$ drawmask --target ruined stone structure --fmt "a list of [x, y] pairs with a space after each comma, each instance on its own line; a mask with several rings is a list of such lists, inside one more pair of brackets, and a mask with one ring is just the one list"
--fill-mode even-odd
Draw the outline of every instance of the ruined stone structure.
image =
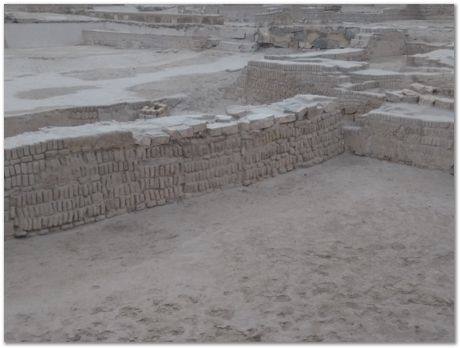
[[141, 117], [143, 108], [152, 108], [158, 103], [173, 107], [178, 104], [183, 96], [179, 95], [160, 99], [156, 101], [149, 101], [104, 105], [81, 107], [77, 107], [58, 109], [30, 114], [26, 114], [14, 117], [6, 118], [4, 122], [5, 126], [4, 135], [8, 137], [27, 132], [40, 130], [40, 128], [52, 126], [73, 126], [110, 120], [123, 121], [130, 121], [146, 117]]
[[[380, 107], [362, 116], [357, 122], [358, 126], [344, 126], [344, 132], [347, 145], [352, 152], [359, 155], [372, 157], [421, 167], [448, 170], [452, 169], [454, 156], [454, 124], [451, 112], [446, 112], [441, 116], [434, 118], [429, 116], [434, 112], [439, 113], [432, 108], [421, 107], [415, 108], [407, 103], [395, 104], [385, 103]], [[416, 114], [411, 114], [415, 110]]]
[[165, 14], [147, 13], [143, 12], [139, 13], [128, 13], [106, 12], [93, 12], [92, 15], [106, 19], [120, 20], [144, 22], [149, 23], [159, 23], [182, 24], [188, 23], [205, 24], [217, 24], [215, 25], [223, 24], [224, 20], [222, 16], [216, 15], [198, 15], [176, 14]]
[[[115, 47], [119, 49], [183, 49], [198, 52], [209, 50], [219, 52], [252, 52], [270, 45], [273, 50], [233, 71], [239, 77], [225, 89], [238, 97], [233, 106], [226, 106], [227, 115], [212, 114], [175, 115], [174, 108], [182, 103], [188, 96], [175, 96], [110, 104], [52, 108], [48, 110], [13, 114], [5, 120], [5, 238], [47, 233], [178, 200], [188, 194], [205, 192], [233, 185], [244, 185], [303, 166], [319, 163], [346, 151], [356, 154], [422, 167], [446, 170], [453, 169], [454, 115], [453, 33], [438, 26], [432, 30], [440, 32], [441, 41], [433, 41], [431, 34], [410, 26], [372, 25], [375, 20], [450, 20], [450, 6], [423, 5], [386, 8], [368, 6], [364, 10], [348, 11], [346, 7], [326, 7], [266, 6], [261, 12], [250, 6], [241, 23], [235, 20], [239, 7], [180, 7], [173, 13], [170, 6], [151, 11], [145, 8], [124, 12], [79, 6], [78, 13], [87, 16], [78, 20], [44, 19], [21, 11], [46, 12], [48, 8], [37, 7], [12, 7], [5, 33], [7, 42], [20, 49], [23, 36], [20, 25], [71, 25], [72, 36], [51, 38], [47, 45], [74, 44]], [[298, 52], [277, 53], [273, 47], [303, 50]], [[378, 65], [386, 56], [393, 68]], [[22, 48], [33, 47], [38, 43], [23, 41]], [[66, 6], [57, 8], [56, 13], [70, 13]], [[82, 79], [89, 82], [92, 77], [86, 75]]]
[[4, 184], [5, 342], [55, 343], [59, 342], [112, 343], [129, 342], [220, 343], [251, 342], [290, 343], [310, 342], [455, 343], [455, 61], [455, 5], [417, 4], [183, 4], [20, 4], [4, 5]]
[[178, 116], [168, 117], [169, 126], [162, 129], [162, 122], [157, 120], [124, 123], [116, 131], [117, 123], [109, 123], [94, 132], [89, 125], [62, 129], [72, 133], [67, 135], [44, 131], [7, 138], [5, 145], [5, 225], [6, 237], [48, 232], [68, 228], [126, 212], [148, 208], [176, 200], [185, 194], [202, 192], [239, 184], [248, 185], [261, 179], [289, 171], [300, 165], [320, 163], [344, 151], [344, 144], [340, 126], [340, 112], [332, 99], [312, 96], [300, 96], [262, 109], [248, 110], [245, 116], [236, 121], [227, 116], [185, 118]]

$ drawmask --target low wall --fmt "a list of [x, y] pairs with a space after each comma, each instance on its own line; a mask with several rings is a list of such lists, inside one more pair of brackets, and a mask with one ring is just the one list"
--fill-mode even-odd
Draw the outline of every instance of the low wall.
[[81, 4], [9, 4], [5, 6], [5, 11], [15, 11], [38, 12], [63, 13], [70, 14], [83, 13], [87, 10], [92, 9], [93, 5]]
[[352, 82], [360, 84], [372, 81], [374, 83], [380, 88], [387, 89], [398, 89], [403, 88], [408, 85], [414, 81], [414, 77], [410, 75], [406, 75], [398, 72], [387, 71], [376, 69], [377, 71], [373, 69], [369, 69], [367, 70], [352, 72], [350, 75]]
[[213, 47], [208, 37], [177, 35], [145, 34], [122, 32], [98, 30], [83, 30], [83, 38], [84, 44], [91, 45], [100, 45], [121, 48], [159, 48], [163, 49], [178, 48], [188, 49], [197, 51]]
[[189, 48], [198, 47], [203, 43], [208, 44], [208, 37], [246, 39], [253, 42], [255, 28], [249, 27], [236, 27], [207, 25], [191, 23], [165, 27], [160, 24], [152, 23], [111, 21], [95, 20], [90, 17], [91, 21], [67, 22], [59, 22], [49, 23], [45, 22], [29, 23], [5, 23], [5, 41], [8, 48], [26, 48], [68, 46], [87, 44], [95, 44], [94, 40], [101, 41], [101, 44], [118, 47], [132, 47]]
[[[242, 73], [240, 80], [239, 92], [241, 96], [248, 103], [266, 103], [278, 101], [302, 93], [308, 93], [336, 97], [343, 115], [347, 115], [352, 118], [374, 109], [383, 103], [385, 95], [363, 91], [359, 91], [360, 84], [350, 85], [352, 78], [334, 69], [325, 66], [294, 63], [287, 61], [266, 61], [251, 61]], [[363, 75], [363, 79], [356, 78], [357, 82], [361, 82], [362, 89], [377, 88], [381, 85], [395, 84], [394, 79], [381, 79], [381, 81], [370, 81], [370, 78]], [[351, 86], [347, 88], [336, 87], [342, 83], [346, 83]], [[272, 59], [277, 56], [267, 56]], [[359, 90], [352, 90], [355, 86]], [[400, 84], [398, 79], [396, 85]]]
[[[384, 113], [377, 110], [364, 115], [358, 122], [359, 126], [345, 127], [344, 133], [346, 148], [354, 154], [376, 158], [426, 168], [446, 170], [451, 170], [454, 163], [454, 121], [434, 116], [429, 119], [410, 117], [400, 117]], [[435, 114], [439, 114], [439, 109]]]
[[68, 46], [80, 45], [83, 44], [83, 39], [82, 30], [87, 29], [94, 29], [103, 27], [103, 23], [88, 22], [80, 22], [76, 23], [4, 23], [4, 32], [5, 42], [8, 48], [28, 48], [45, 47]]
[[262, 113], [257, 111], [237, 121], [221, 121], [231, 116], [204, 116], [187, 119], [181, 116], [116, 124], [110, 123], [73, 127], [65, 129], [56, 128], [5, 139], [5, 238], [41, 234], [69, 228], [131, 211], [139, 210], [174, 201], [187, 194], [205, 192], [222, 188], [228, 185], [247, 185], [271, 176], [291, 170], [300, 164], [316, 164], [343, 152], [344, 148], [340, 125], [340, 113], [331, 98], [320, 97], [322, 102], [314, 102], [310, 95], [303, 104], [301, 98]]
[[450, 19], [454, 18], [455, 10], [454, 4], [408, 4], [401, 13], [402, 15], [408, 17], [406, 18], [424, 19], [428, 20], [449, 18]]
[[368, 58], [394, 56], [402, 55], [406, 53], [406, 40], [404, 31], [392, 30], [383, 30], [380, 32], [376, 32], [375, 29], [371, 29], [372, 31], [371, 36], [366, 45], [366, 49]]
[[349, 82], [350, 78], [336, 71], [328, 71], [327, 67], [322, 67], [296, 63], [268, 61], [250, 61], [247, 65], [244, 78], [242, 80], [242, 85], [243, 96], [248, 103], [268, 103], [291, 97], [297, 94], [301, 93], [324, 94], [324, 89], [331, 88], [336, 86], [341, 83]]
[[193, 14], [189, 15], [183, 14], [172, 14], [156, 12], [95, 12], [87, 12], [88, 15], [106, 19], [115, 20], [137, 21], [141, 22], [152, 23], [177, 24], [192, 23], [197, 24], [201, 24], [224, 25], [224, 17], [219, 15], [203, 15]]
[[383, 94], [376, 93], [364, 91], [355, 91], [346, 89], [336, 88], [330, 91], [329, 95], [335, 96], [337, 98], [339, 106], [345, 119], [354, 120], [365, 113], [370, 111], [382, 105], [385, 99], [385, 95]]
[[314, 47], [324, 49], [344, 48], [350, 46], [350, 41], [355, 35], [355, 30], [338, 26], [320, 26], [294, 25], [274, 25], [259, 27], [256, 37], [256, 41], [260, 44], [270, 44], [278, 47], [297, 48], [310, 48]]
[[333, 49], [314, 51], [282, 55], [265, 55], [264, 58], [270, 60], [276, 60], [301, 61], [305, 59], [325, 58], [329, 59], [342, 60], [363, 61], [366, 57], [365, 56], [366, 52], [365, 49], [355, 48], [347, 48], [345, 49]]
[[431, 20], [452, 19], [454, 15], [455, 11], [453, 4], [414, 4], [404, 5], [388, 5], [394, 7], [385, 9], [373, 13], [371, 12], [364, 13], [354, 12], [313, 11], [303, 13], [303, 21], [306, 23], [337, 23], [346, 22], [369, 23], [378, 23], [386, 21], [405, 20]]
[[[453, 64], [454, 64], [453, 60], [447, 59], [437, 59], [430, 57], [430, 52], [424, 54], [417, 54], [407, 57], [407, 63], [408, 65], [420, 67], [420, 66], [429, 67], [440, 67], [453, 68]], [[452, 51], [452, 59], [453, 57], [453, 49], [447, 50], [438, 50], [441, 51]]]
[[151, 101], [129, 102], [108, 105], [94, 106], [77, 107], [58, 109], [16, 116], [4, 117], [4, 137], [9, 137], [26, 132], [32, 132], [44, 127], [78, 126], [84, 124], [110, 120], [120, 121], [124, 122], [134, 120], [138, 118], [142, 108], [146, 106], [151, 107], [158, 102], [165, 103], [170, 107], [176, 106], [185, 96], [178, 95]]
[[432, 51], [440, 49], [445, 49], [449, 48], [447, 44], [443, 44], [427, 42], [409, 41], [407, 42], [406, 43], [406, 55], [412, 55], [431, 52]]

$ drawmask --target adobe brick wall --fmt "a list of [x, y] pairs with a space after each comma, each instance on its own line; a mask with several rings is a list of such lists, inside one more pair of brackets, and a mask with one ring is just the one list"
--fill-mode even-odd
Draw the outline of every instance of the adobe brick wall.
[[137, 119], [143, 107], [147, 106], [152, 108], [157, 102], [165, 103], [170, 107], [176, 106], [183, 98], [179, 95], [157, 99], [156, 100], [133, 102], [128, 102], [106, 105], [64, 108], [15, 116], [4, 117], [4, 137], [11, 137], [26, 132], [32, 132], [44, 127], [76, 126], [80, 125], [108, 120], [113, 120], [125, 122]]
[[202, 124], [186, 127], [171, 127], [167, 131], [170, 135], [160, 134], [136, 136], [128, 131], [102, 133], [95, 136], [84, 136], [49, 140], [22, 146], [5, 145], [5, 238], [53, 232], [96, 221], [120, 214], [152, 207], [174, 201], [188, 194], [207, 192], [231, 185], [246, 185], [293, 169], [300, 164], [315, 164], [335, 156], [344, 151], [344, 144], [340, 126], [340, 113], [335, 105], [328, 103], [328, 107], [316, 106], [307, 107], [296, 113], [287, 113], [277, 117], [269, 116], [242, 122]]
[[122, 48], [160, 48], [164, 49], [171, 48], [177, 48], [188, 49], [198, 51], [203, 50], [212, 46], [212, 43], [208, 36], [197, 36], [149, 34], [133, 33], [102, 30], [84, 30], [82, 32], [84, 43], [88, 45], [98, 45]]
[[87, 12], [88, 15], [111, 20], [117, 20], [136, 21], [148, 23], [160, 23], [181, 24], [190, 23], [199, 24], [222, 25], [224, 24], [224, 17], [220, 15], [214, 15], [210, 14], [206, 15], [189, 14], [175, 14], [152, 12], [99, 12], [96, 11], [92, 12]]
[[263, 61], [250, 61], [246, 68], [245, 75], [242, 79], [242, 95], [248, 103], [268, 103], [277, 101], [288, 98], [300, 93], [323, 94], [327, 95], [326, 90], [337, 86], [342, 83], [349, 82], [350, 78], [331, 68], [323, 67], [317, 65], [270, 61], [267, 60]]
[[450, 170], [454, 163], [454, 122], [430, 121], [395, 117], [375, 112], [370, 112], [359, 121], [360, 127], [345, 127], [344, 134], [347, 149], [355, 154], [406, 164], [414, 166], [433, 169]]

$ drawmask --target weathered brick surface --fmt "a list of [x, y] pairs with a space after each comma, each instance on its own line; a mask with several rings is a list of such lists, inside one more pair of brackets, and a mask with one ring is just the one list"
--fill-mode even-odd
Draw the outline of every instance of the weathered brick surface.
[[360, 127], [351, 127], [344, 132], [346, 147], [355, 154], [397, 162], [420, 167], [445, 170], [450, 170], [454, 163], [454, 122], [425, 121], [420, 119], [401, 118], [375, 112], [370, 112], [359, 121]]
[[96, 221], [119, 214], [152, 207], [174, 201], [187, 194], [212, 191], [229, 185], [250, 184], [268, 177], [289, 171], [302, 163], [314, 164], [328, 159], [342, 152], [344, 148], [340, 125], [340, 114], [335, 106], [306, 108], [298, 113], [225, 124], [220, 127], [212, 126], [172, 127], [168, 131], [169, 135], [155, 135], [135, 138], [131, 132], [115, 132], [92, 136], [54, 140], [24, 146], [5, 149], [5, 238], [53, 232]]
[[92, 45], [100, 45], [121, 48], [159, 48], [163, 49], [176, 48], [181, 48], [199, 51], [211, 47], [211, 43], [208, 36], [163, 35], [150, 33], [146, 34], [123, 32], [117, 32], [105, 30], [83, 30], [82, 34], [85, 44]]
[[109, 120], [113, 120], [125, 122], [137, 119], [142, 111], [143, 107], [153, 107], [158, 103], [163, 103], [168, 105], [168, 107], [173, 107], [181, 101], [180, 95], [175, 97], [167, 97], [156, 100], [135, 102], [129, 102], [106, 105], [75, 107], [45, 111], [17, 116], [6, 117], [4, 120], [4, 136], [9, 137], [26, 132], [36, 131], [41, 128], [47, 127], [76, 126], [89, 123], [94, 123]]
[[350, 78], [344, 75], [336, 69], [329, 68], [318, 64], [304, 64], [284, 62], [283, 63], [266, 60], [268, 61], [253, 61], [249, 62], [242, 82], [242, 89], [243, 95], [248, 103], [266, 103], [280, 100], [294, 96], [300, 93], [309, 93], [321, 95], [329, 95], [328, 90], [342, 83], [350, 82]]
[[204, 15], [192, 14], [177, 14], [163, 13], [141, 12], [134, 12], [130, 13], [124, 12], [99, 12], [95, 11], [88, 13], [89, 15], [101, 18], [113, 20], [132, 21], [136, 21], [150, 23], [164, 23], [179, 24], [190, 23], [201, 24], [220, 25], [224, 24], [224, 16], [209, 14]]

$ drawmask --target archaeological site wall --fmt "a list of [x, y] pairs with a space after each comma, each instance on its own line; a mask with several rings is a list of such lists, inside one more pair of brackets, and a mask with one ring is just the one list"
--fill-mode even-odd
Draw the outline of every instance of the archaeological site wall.
[[406, 36], [404, 30], [397, 30], [389, 28], [360, 28], [359, 33], [350, 41], [350, 46], [356, 48], [366, 48], [366, 58], [396, 56], [406, 54], [407, 49], [406, 46]]
[[[402, 71], [371, 69], [363, 62], [348, 60], [359, 58], [362, 52], [355, 48], [343, 50], [341, 61], [331, 61], [326, 53], [318, 52], [280, 56], [266, 56], [264, 60], [249, 62], [241, 80], [241, 93], [247, 103], [266, 103], [290, 97], [299, 93], [312, 93], [335, 97], [341, 110], [347, 149], [356, 154], [432, 169], [451, 170], [454, 162], [454, 101], [451, 90], [454, 85], [452, 69], [451, 50], [438, 50], [425, 55], [419, 54], [408, 58], [409, 65]], [[423, 69], [414, 69], [410, 66], [423, 66]], [[335, 56], [337, 50], [331, 50], [331, 56]]]
[[116, 20], [134, 21], [150, 23], [160, 23], [181, 24], [188, 23], [203, 24], [222, 25], [224, 22], [224, 16], [208, 14], [206, 15], [190, 14], [174, 14], [166, 13], [144, 12], [134, 12], [130, 13], [126, 12], [98, 12], [94, 11], [87, 14], [89, 15], [105, 19]]
[[[240, 81], [240, 94], [247, 103], [268, 103], [292, 97], [297, 94], [308, 93], [336, 97], [341, 108], [343, 114], [361, 114], [379, 106], [384, 102], [385, 95], [361, 91], [361, 88], [377, 87], [384, 82], [394, 84], [395, 80], [390, 77], [385, 79], [381, 77], [379, 81], [357, 78], [355, 85], [348, 88], [341, 88], [339, 84], [352, 84], [353, 79], [348, 75], [357, 69], [366, 67], [368, 63], [356, 64], [351, 64], [340, 69], [335, 66], [327, 66], [328, 60], [325, 65], [318, 62], [306, 63], [290, 62], [286, 60], [276, 60], [278, 56], [266, 56], [267, 60], [249, 62]], [[350, 55], [356, 55], [357, 51], [350, 51]]]
[[300, 11], [294, 6], [287, 10], [281, 11], [274, 11], [256, 16], [256, 21], [263, 23], [267, 23], [275, 20], [279, 21], [285, 19], [286, 24], [296, 19], [308, 24], [353, 22], [362, 23], [377, 23], [385, 21], [410, 20], [417, 19], [429, 19], [433, 20], [451, 18], [455, 12], [453, 4], [411, 4], [409, 5], [393, 5], [380, 8], [369, 9], [365, 12], [358, 11], [354, 12], [336, 11], [327, 10], [317, 5], [314, 9], [310, 6], [307, 11]]
[[[247, 185], [301, 166], [307, 166], [322, 162], [347, 150], [355, 154], [432, 169], [451, 170], [454, 162], [454, 69], [453, 31], [450, 27], [427, 30], [417, 27], [396, 29], [390, 25], [365, 25], [369, 21], [451, 17], [449, 7], [411, 6], [394, 8], [368, 7], [366, 13], [340, 11], [334, 6], [294, 12], [295, 8], [278, 8], [267, 5], [263, 14], [257, 15], [251, 10], [247, 16], [269, 25], [262, 27], [242, 23], [223, 25], [223, 16], [184, 8], [181, 14], [150, 12], [119, 13], [115, 12], [84, 12], [94, 17], [75, 22], [16, 23], [12, 20], [5, 25], [6, 45], [11, 48], [49, 47], [67, 45], [106, 45], [120, 48], [203, 49], [215, 47], [216, 51], [253, 51], [257, 45], [309, 49], [292, 54], [270, 54], [261, 59], [250, 61], [230, 90], [244, 105], [223, 105], [228, 115], [166, 115], [184, 96], [175, 96], [153, 101], [138, 101], [113, 105], [76, 107], [27, 114], [9, 115], [5, 119], [5, 238], [29, 236], [63, 230], [114, 216], [176, 201], [188, 195], [202, 193], [237, 185]], [[226, 9], [234, 14], [242, 10], [231, 6]], [[337, 23], [354, 20], [364, 25]], [[388, 65], [380, 58], [389, 56]]]
[[321, 97], [321, 102], [317, 102], [310, 96], [296, 98], [290, 103], [272, 105], [270, 110], [246, 111], [245, 116], [236, 121], [229, 116], [205, 116], [185, 119], [180, 116], [122, 123], [111, 129], [110, 123], [96, 127], [90, 125], [67, 128], [52, 128], [38, 132], [26, 133], [5, 139], [5, 238], [52, 232], [103, 219], [111, 216], [171, 202], [185, 195], [220, 189], [228, 185], [246, 185], [293, 169], [300, 164], [310, 165], [324, 161], [344, 151], [344, 144], [340, 126], [340, 112], [332, 98]]
[[72, 14], [79, 13], [83, 13], [87, 10], [91, 10], [94, 6], [87, 4], [8, 4], [7, 7], [8, 10], [24, 11], [31, 12], [46, 12], [63, 13]]
[[180, 94], [151, 101], [127, 102], [108, 105], [77, 107], [65, 108], [8, 117], [4, 118], [4, 137], [11, 137], [26, 132], [32, 132], [44, 127], [52, 127], [75, 126], [109, 120], [113, 120], [122, 122], [131, 121], [137, 119], [142, 108], [146, 107], [152, 107], [158, 103], [165, 103], [170, 109], [178, 104], [184, 98]]
[[24, 48], [47, 47], [52, 47], [64, 45], [78, 45], [83, 44], [83, 36], [82, 31], [85, 29], [89, 30], [103, 27], [101, 23], [85, 22], [78, 22], [73, 23], [21, 23], [20, 25], [13, 23], [4, 23], [4, 33], [5, 43], [8, 48]]
[[244, 78], [242, 82], [243, 94], [248, 103], [265, 103], [283, 99], [294, 96], [301, 91], [309, 91], [307, 93], [328, 95], [327, 90], [341, 83], [349, 82], [349, 77], [343, 75], [335, 69], [331, 69], [313, 64], [301, 64], [282, 61], [272, 61], [264, 60], [262, 61], [250, 61], [247, 66]]
[[[420, 167], [445, 170], [451, 170], [454, 163], [454, 150], [455, 130], [453, 118], [446, 112], [446, 116], [438, 114], [441, 112], [420, 107], [415, 111], [416, 115], [397, 113], [396, 109], [406, 104], [397, 104], [393, 106], [385, 104], [379, 108], [364, 115], [357, 121], [358, 126], [344, 127], [344, 133], [346, 144], [346, 148], [354, 154], [376, 158]], [[425, 115], [437, 115], [431, 117]], [[415, 106], [411, 106], [412, 111]]]
[[215, 46], [208, 36], [188, 36], [183, 34], [181, 35], [148, 34], [132, 33], [125, 33], [113, 31], [99, 30], [83, 30], [83, 40], [85, 44], [92, 45], [98, 45], [115, 47], [120, 48], [162, 48], [160, 49], [177, 48], [188, 49], [198, 51]]
[[263, 26], [258, 28], [256, 40], [259, 44], [266, 45], [273, 45], [278, 47], [301, 48], [310, 48], [314, 47], [324, 49], [333, 49], [341, 47], [349, 47], [351, 40], [359, 30], [336, 25], [332, 26], [320, 26], [288, 25], [276, 25], [272, 24], [269, 26]]

